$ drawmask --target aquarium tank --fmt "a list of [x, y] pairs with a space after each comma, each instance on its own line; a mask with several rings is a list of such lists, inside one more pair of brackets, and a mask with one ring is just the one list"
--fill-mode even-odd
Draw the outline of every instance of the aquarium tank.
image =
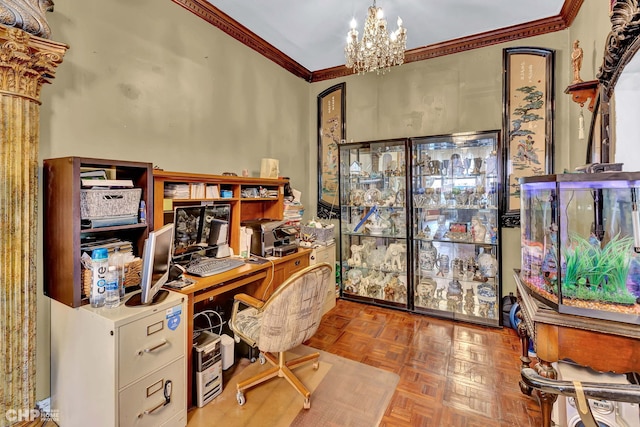
[[521, 266], [520, 277], [530, 294], [563, 313], [635, 324], [640, 324], [640, 214], [637, 201], [640, 196], [640, 172], [575, 173], [521, 178]]

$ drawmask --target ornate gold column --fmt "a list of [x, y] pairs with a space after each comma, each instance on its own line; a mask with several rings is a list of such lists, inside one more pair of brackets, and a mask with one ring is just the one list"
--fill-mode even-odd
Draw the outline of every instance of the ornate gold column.
[[[40, 91], [43, 83], [50, 82], [67, 49], [66, 45], [34, 36], [20, 29], [0, 25], [0, 365], [0, 424], [12, 423], [7, 410], [27, 410], [35, 407], [35, 363], [37, 278], [36, 274], [38, 166]], [[5, 17], [5, 5], [0, 3], [0, 17]]]

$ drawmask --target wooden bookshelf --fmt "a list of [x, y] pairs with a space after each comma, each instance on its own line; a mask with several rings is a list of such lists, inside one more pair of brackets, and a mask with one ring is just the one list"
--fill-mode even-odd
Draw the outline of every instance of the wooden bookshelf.
[[[239, 252], [240, 234], [240, 228], [243, 221], [265, 218], [277, 220], [283, 220], [284, 202], [284, 187], [288, 179], [278, 179], [206, 174], [153, 170], [155, 208], [153, 214], [156, 228], [173, 221], [175, 207], [215, 204], [229, 204], [231, 208], [230, 229], [230, 245], [236, 254]], [[228, 197], [223, 197], [226, 192], [230, 192]], [[219, 197], [208, 197], [213, 193]], [[169, 194], [173, 190], [177, 190], [175, 194]], [[204, 198], [201, 190], [204, 185]]]
[[[148, 231], [153, 229], [153, 219], [150, 215], [153, 211], [152, 182], [150, 178], [152, 173], [152, 164], [128, 161], [74, 157], [65, 157], [44, 160], [44, 220], [44, 294], [70, 307], [78, 307], [89, 302], [88, 297], [82, 293], [81, 276], [81, 244], [96, 239], [117, 238], [132, 242], [134, 255], [141, 256]], [[146, 202], [146, 222], [139, 222], [135, 224], [94, 228], [83, 228], [81, 222], [81, 171], [93, 169], [110, 171], [112, 179], [131, 180], [135, 187], [142, 190], [141, 200]]]

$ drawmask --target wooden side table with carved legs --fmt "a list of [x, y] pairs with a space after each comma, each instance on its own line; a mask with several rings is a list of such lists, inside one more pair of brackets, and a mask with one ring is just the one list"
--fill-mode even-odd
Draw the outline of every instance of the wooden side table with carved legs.
[[[636, 325], [590, 318], [567, 314], [561, 314], [551, 307], [532, 297], [520, 280], [517, 269], [514, 277], [517, 285], [520, 323], [518, 329], [522, 344], [521, 368], [529, 368], [532, 362], [528, 355], [529, 340], [533, 340], [538, 361], [533, 367], [539, 375], [551, 379], [557, 379], [557, 373], [551, 364], [560, 360], [570, 360], [580, 365], [589, 367], [597, 371], [619, 373], [640, 372], [640, 328]], [[557, 394], [545, 393], [537, 390], [536, 394], [540, 402], [544, 427], [551, 427], [551, 410], [557, 398]], [[519, 385], [524, 394], [531, 395], [533, 390], [521, 380]]]

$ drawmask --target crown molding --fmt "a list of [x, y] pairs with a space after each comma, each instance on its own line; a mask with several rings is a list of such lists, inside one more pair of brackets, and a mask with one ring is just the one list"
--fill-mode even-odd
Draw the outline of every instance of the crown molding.
[[311, 81], [312, 73], [304, 67], [289, 57], [244, 26], [237, 22], [205, 0], [171, 0], [175, 3], [183, 7], [197, 16], [203, 19], [243, 44], [259, 53], [268, 59], [274, 62], [293, 74], [307, 81]]
[[[407, 50], [405, 56], [405, 63], [415, 62], [521, 39], [545, 34], [563, 30], [569, 27], [577, 15], [584, 0], [565, 0], [559, 15], [509, 27], [503, 28], [443, 42], [418, 48]], [[310, 82], [314, 82], [348, 76], [354, 73], [343, 65], [311, 72], [304, 67], [228, 16], [205, 0], [171, 0], [205, 20], [229, 35], [282, 67], [293, 74]]]

